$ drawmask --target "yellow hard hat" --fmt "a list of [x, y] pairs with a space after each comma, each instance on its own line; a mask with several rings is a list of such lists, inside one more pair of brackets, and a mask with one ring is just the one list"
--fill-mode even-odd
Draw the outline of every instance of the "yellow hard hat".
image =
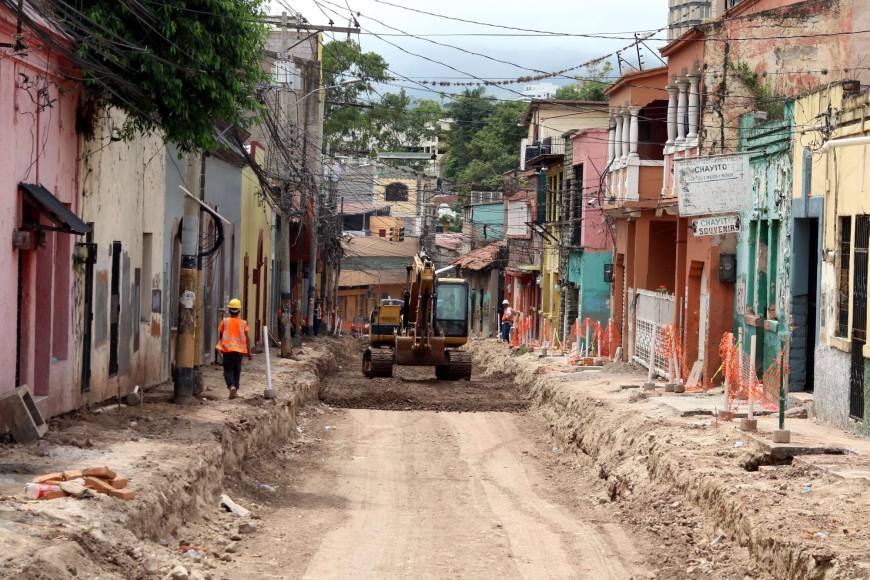
[[242, 304], [240, 300], [236, 298], [229, 300], [227, 307], [232, 310], [241, 310], [242, 306]]

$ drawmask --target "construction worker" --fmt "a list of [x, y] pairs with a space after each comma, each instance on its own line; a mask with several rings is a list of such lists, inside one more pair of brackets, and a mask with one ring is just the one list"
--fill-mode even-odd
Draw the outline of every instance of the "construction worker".
[[229, 317], [223, 319], [219, 325], [219, 340], [216, 348], [222, 352], [224, 376], [230, 399], [236, 398], [240, 384], [240, 379], [243, 354], [251, 359], [248, 325], [247, 321], [239, 317], [242, 305], [239, 299], [234, 298], [227, 303]]
[[509, 302], [506, 298], [502, 303], [503, 309], [501, 320], [501, 335], [500, 340], [503, 342], [510, 342], [510, 334], [513, 322], [514, 314]]

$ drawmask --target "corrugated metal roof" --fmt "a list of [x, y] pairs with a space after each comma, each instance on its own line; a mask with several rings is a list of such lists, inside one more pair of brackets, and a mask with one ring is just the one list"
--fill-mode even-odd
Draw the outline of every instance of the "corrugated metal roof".
[[407, 272], [405, 269], [397, 270], [366, 271], [354, 270], [341, 270], [339, 278], [339, 287], [355, 287], [362, 286], [366, 287], [384, 285], [404, 285], [407, 280]]
[[353, 237], [342, 242], [342, 246], [346, 255], [353, 256], [374, 257], [378, 256], [397, 257], [406, 257], [411, 258], [417, 254], [419, 250], [419, 238], [413, 237], [406, 237], [404, 241], [398, 242], [375, 236], [367, 236], [365, 237]]

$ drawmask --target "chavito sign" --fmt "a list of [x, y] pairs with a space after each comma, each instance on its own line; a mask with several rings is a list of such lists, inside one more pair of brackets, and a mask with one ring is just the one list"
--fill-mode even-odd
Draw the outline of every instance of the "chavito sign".
[[713, 156], [674, 161], [674, 192], [678, 199], [679, 212], [681, 216], [694, 216], [718, 214], [736, 213], [750, 208], [752, 203], [752, 186], [751, 181], [749, 155], [735, 155]]

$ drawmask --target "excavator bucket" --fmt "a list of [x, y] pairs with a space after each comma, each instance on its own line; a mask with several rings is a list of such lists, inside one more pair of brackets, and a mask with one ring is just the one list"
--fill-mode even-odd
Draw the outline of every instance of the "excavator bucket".
[[426, 342], [420, 341], [415, 342], [415, 338], [408, 336], [398, 336], [396, 339], [396, 363], [400, 365], [415, 366], [430, 366], [443, 365], [448, 363], [448, 359], [445, 355], [445, 339], [442, 337], [429, 337]]

